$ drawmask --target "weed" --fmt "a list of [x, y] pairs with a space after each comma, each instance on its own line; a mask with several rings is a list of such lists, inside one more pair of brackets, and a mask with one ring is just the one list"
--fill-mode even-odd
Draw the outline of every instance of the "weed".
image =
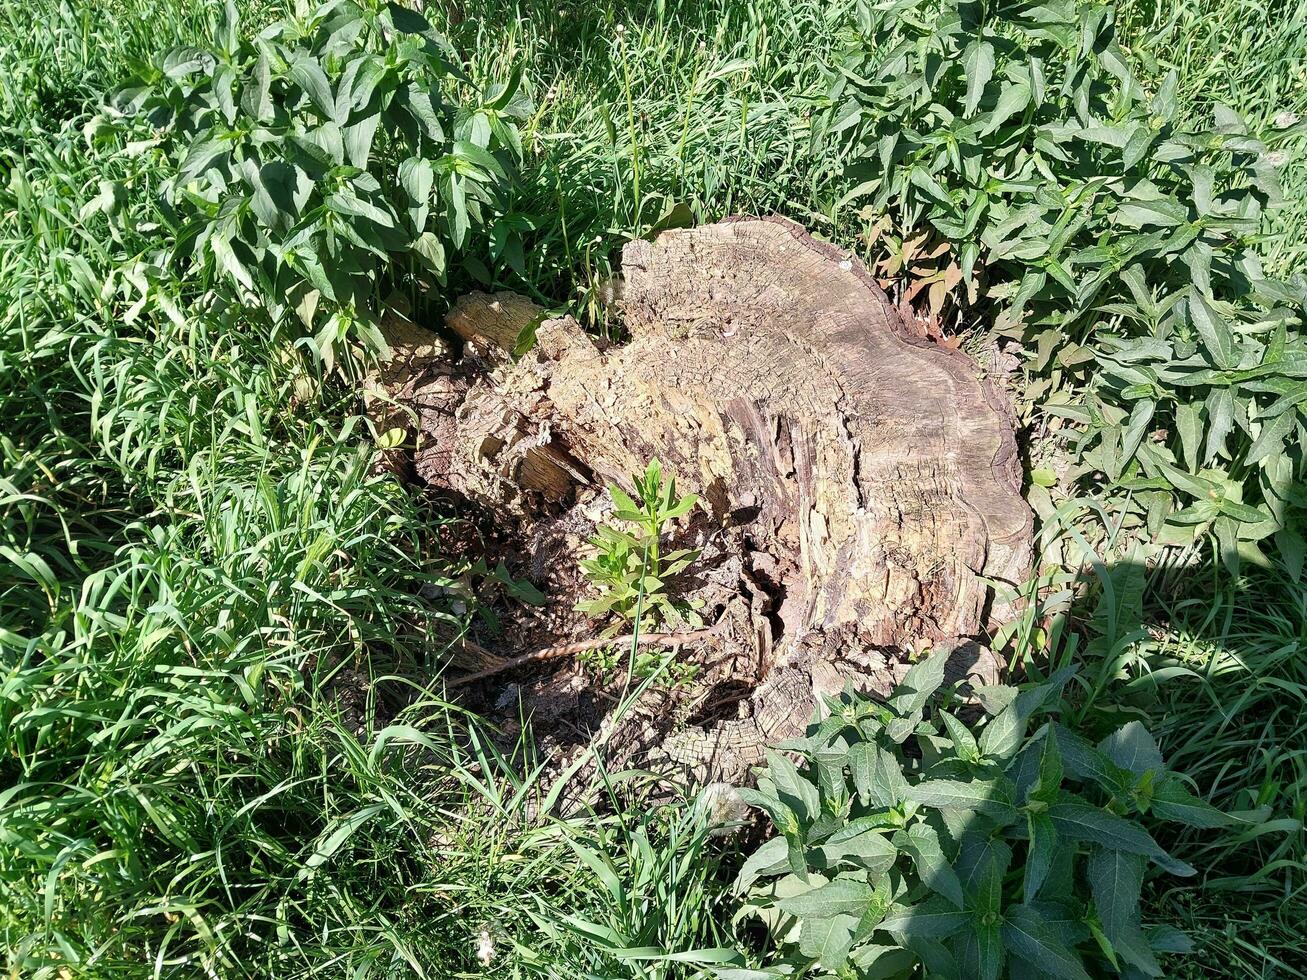
[[1027, 735], [1033, 720], [1055, 713], [1070, 670], [1026, 689], [991, 687], [978, 692], [992, 714], [979, 733], [935, 702], [949, 653], [944, 650], [913, 667], [883, 705], [848, 693], [829, 702], [829, 716], [802, 738], [781, 747], [800, 753], [802, 769], [778, 752], [770, 754], [756, 791], [745, 791], [744, 798], [765, 810], [780, 834], [749, 857], [737, 884], [786, 954], [771, 974], [817, 967], [834, 976], [847, 968], [905, 977], [917, 962], [932, 976], [994, 978], [1037, 970], [1068, 978], [1089, 978], [1088, 966], [1160, 977], [1157, 953], [1189, 950], [1188, 941], [1169, 927], [1142, 929], [1138, 906], [1147, 865], [1178, 875], [1194, 875], [1195, 869], [1169, 855], [1139, 823], [1146, 816], [1208, 829], [1263, 820], [1265, 812], [1233, 819], [1192, 794], [1181, 777], [1167, 770], [1152, 738], [1137, 721], [1111, 734], [1096, 747], [1051, 719]]
[[[175, 219], [156, 206], [185, 138], [132, 155], [83, 138], [106, 94], [177, 47], [219, 51], [225, 12], [214, 2], [21, 0], [0, 5], [0, 604], [0, 934], [6, 972], [21, 976], [485, 974], [476, 952], [486, 922], [500, 975], [682, 977], [746, 961], [766, 968], [772, 946], [728, 956], [737, 905], [703, 829], [679, 812], [611, 794], [604, 809], [543, 820], [560, 798], [524, 742], [504, 757], [463, 713], [431, 696], [434, 620], [457, 626], [459, 613], [422, 597], [452, 590], [422, 528], [437, 518], [376, 473], [354, 400], [305, 348], [271, 336], [265, 320], [205, 296], [229, 274], [211, 265], [209, 282], [155, 260]], [[1020, 326], [1033, 387], [1024, 392], [1048, 562], [1012, 635], [1015, 665], [1039, 676], [1077, 665], [1060, 720], [1098, 738], [1146, 717], [1167, 760], [1224, 811], [1274, 808], [1266, 823], [1199, 830], [1152, 827], [1157, 844], [1204, 875], [1145, 881], [1141, 917], [1185, 928], [1198, 949], [1166, 964], [1177, 976], [1307, 976], [1301, 930], [1305, 897], [1302, 550], [1291, 533], [1302, 518], [1301, 406], [1282, 403], [1301, 352], [1300, 301], [1246, 291], [1301, 264], [1307, 189], [1296, 130], [1307, 114], [1305, 0], [1123, 0], [1115, 17], [1085, 4], [1090, 50], [1080, 53], [1081, 23], [1031, 39], [1026, 4], [874, 4], [820, 0], [491, 0], [424, 6], [456, 54], [437, 76], [469, 116], [505, 90], [536, 96], [518, 127], [525, 163], [456, 254], [447, 197], [434, 186], [426, 227], [447, 251], [447, 286], [406, 249], [360, 255], [376, 272], [341, 288], [408, 288], [432, 317], [468, 277], [575, 303], [598, 332], [610, 330], [605, 293], [622, 242], [662, 227], [741, 213], [783, 212], [940, 295], [962, 278], [946, 241], [977, 243], [984, 296], [957, 326], [980, 329], [1030, 273], [1046, 275]], [[861, 104], [844, 140], [829, 138], [832, 82], [880, 64], [897, 35], [906, 76], [919, 46], [929, 48], [921, 100], [885, 99], [905, 127], [890, 180], [908, 180], [885, 210], [918, 223], [950, 214], [917, 169], [942, 186], [953, 208], [992, 198], [971, 237], [877, 225], [845, 174], [876, 160], [857, 128], [880, 120], [877, 100]], [[1026, 69], [1032, 101], [969, 148], [1020, 167], [1037, 158], [1060, 199], [1104, 176], [1059, 258], [1071, 290], [1021, 227], [1016, 241], [977, 231], [1003, 208], [1019, 211], [1041, 190], [972, 182], [933, 135], [967, 131], [1019, 97]], [[1126, 227], [1125, 150], [1172, 69], [1174, 110], [1144, 175], [1187, 212], [1173, 228]], [[1212, 251], [1207, 290], [1190, 285], [1205, 266], [1143, 257], [1143, 297], [1101, 252], [1161, 231], [1164, 242], [1193, 225]], [[380, 125], [367, 165], [381, 189], [356, 193], [412, 233], [408, 200]], [[1259, 140], [1284, 184], [1286, 204], [1252, 219], [1256, 186]], [[1108, 142], [1092, 142], [1077, 112], [1079, 73], [1092, 77]], [[1208, 166], [1216, 209], [1234, 205], [1234, 226], [1212, 241], [1214, 215], [1188, 211]], [[288, 15], [280, 0], [237, 3], [248, 36]], [[1155, 159], [1165, 141], [1208, 134], [1221, 141], [1189, 161]], [[937, 13], [985, 7], [984, 36], [952, 34]], [[262, 225], [242, 169], [231, 195], [251, 243]], [[1248, 132], [1212, 131], [1217, 102], [1239, 110]], [[1068, 470], [1044, 449], [1060, 431], [1079, 454]], [[244, 39], [231, 69], [251, 81], [258, 42]], [[162, 89], [218, 96], [204, 72]], [[1035, 50], [1045, 50], [1045, 102], [1034, 105]], [[1105, 270], [1104, 291], [1086, 307], [1078, 293]], [[1168, 526], [1193, 543], [1162, 548], [1152, 542]], [[1079, 175], [1039, 141], [1094, 166]], [[1201, 325], [1191, 315], [1199, 292], [1217, 314]], [[383, 58], [382, 90], [409, 68]], [[948, 109], [954, 122], [926, 127], [932, 103]], [[298, 51], [312, 39], [284, 36], [269, 43]], [[297, 117], [327, 125], [308, 99]], [[378, 65], [375, 45], [349, 57]], [[366, 18], [395, 17], [368, 0]], [[1124, 55], [1132, 84], [1110, 69]], [[300, 2], [293, 24], [318, 16]]]
[[697, 627], [703, 624], [691, 606], [675, 599], [668, 586], [700, 555], [698, 549], [679, 549], [663, 554], [662, 537], [674, 520], [690, 512], [697, 502], [696, 495], [677, 496], [675, 476], [664, 476], [660, 462], [654, 458], [644, 473], [633, 476], [634, 498], [614, 484], [608, 488], [614, 504], [613, 519], [635, 526], [630, 532], [611, 525], [600, 526], [590, 543], [597, 553], [593, 558], [583, 560], [580, 566], [600, 595], [577, 604], [577, 609], [597, 618], [617, 617], [608, 630], [615, 631], [628, 624], [645, 631], [654, 631], [663, 626], [687, 623]]
[[430, 287], [445, 283], [448, 250], [463, 250], [472, 238], [496, 236], [500, 250], [508, 246], [509, 229], [491, 232], [505, 181], [521, 150], [517, 124], [531, 109], [516, 80], [471, 94], [451, 49], [420, 15], [401, 7], [337, 0], [306, 16], [276, 23], [250, 40], [242, 36], [236, 5], [229, 3], [213, 49], [176, 48], [114, 96], [112, 120], [92, 125], [93, 138], [135, 142], [134, 153], [158, 144], [162, 168], [171, 173], [162, 188], [166, 219], [177, 240], [169, 245], [169, 263], [202, 285], [215, 284], [266, 309], [276, 324], [295, 316], [310, 333], [325, 364], [333, 364], [337, 344], [357, 339], [374, 351], [383, 350], [377, 295], [387, 268], [401, 254]]
[[1227, 563], [1267, 560], [1257, 544], [1273, 534], [1285, 555], [1303, 554], [1291, 476], [1301, 424], [1295, 408], [1307, 369], [1299, 323], [1307, 295], [1302, 281], [1280, 282], [1265, 277], [1254, 249], [1267, 211], [1283, 201], [1278, 172], [1303, 129], [1297, 123], [1252, 130], [1238, 114], [1219, 103], [1208, 126], [1179, 116], [1178, 74], [1148, 80], [1118, 43], [1112, 6], [1066, 2], [1034, 6], [904, 2], [867, 10], [854, 49], [839, 62], [827, 128], [848, 152], [849, 203], [867, 200], [869, 217], [891, 215], [897, 228], [929, 230], [951, 243], [959, 282], [968, 285], [971, 302], [986, 296], [998, 314], [994, 330], [1021, 340], [1031, 378], [1025, 397], [1068, 424], [1067, 438], [1081, 476], [1098, 473], [1135, 494], [1151, 535], [1180, 546], [1208, 534]]

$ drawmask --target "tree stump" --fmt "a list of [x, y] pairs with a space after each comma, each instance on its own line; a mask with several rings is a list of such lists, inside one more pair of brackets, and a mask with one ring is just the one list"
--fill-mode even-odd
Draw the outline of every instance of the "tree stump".
[[[907, 652], [948, 643], [960, 651], [960, 670], [983, 670], [983, 637], [1009, 610], [994, 606], [987, 579], [1018, 583], [1031, 569], [1032, 516], [1024, 500], [1011, 416], [966, 355], [925, 341], [858, 262], [782, 219], [730, 221], [629, 243], [623, 251], [624, 313], [630, 341], [607, 347], [589, 338], [571, 317], [538, 322], [534, 347], [516, 362], [507, 353], [540, 312], [520, 297], [473, 295], [458, 303], [446, 322], [466, 342], [462, 358], [440, 353], [430, 339], [408, 339], [431, 356], [397, 360], [405, 368], [385, 383], [390, 399], [415, 415], [415, 471], [425, 482], [513, 521], [537, 573], [585, 585], [559, 568], [584, 556], [584, 534], [600, 519], [606, 483], [624, 484], [656, 456], [703, 507], [684, 535], [704, 548], [705, 571], [689, 587], [723, 623], [719, 636], [693, 653], [705, 667], [689, 689], [651, 689], [633, 716], [605, 729], [618, 756], [652, 766], [684, 765], [698, 778], [742, 779], [767, 744], [801, 733], [822, 700], [848, 683], [885, 690]], [[597, 625], [561, 610], [548, 641], [593, 634]], [[560, 692], [551, 674], [523, 692], [546, 701]]]

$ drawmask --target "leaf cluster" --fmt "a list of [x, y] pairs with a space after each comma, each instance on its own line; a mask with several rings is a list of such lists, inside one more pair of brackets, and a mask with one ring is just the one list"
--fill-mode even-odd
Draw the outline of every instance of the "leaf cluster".
[[1175, 72], [1157, 82], [1117, 43], [1114, 5], [1070, 0], [902, 0], [863, 7], [857, 37], [835, 68], [825, 132], [848, 154], [847, 176], [856, 184], [841, 203], [861, 202], [868, 221], [890, 215], [900, 229], [928, 231], [949, 242], [969, 303], [986, 303], [998, 314], [997, 330], [1021, 342], [1029, 381], [1027, 394], [1070, 431], [1076, 465], [1069, 479], [1096, 474], [1131, 492], [1151, 534], [1164, 544], [1186, 544], [1211, 534], [1228, 563], [1265, 560], [1258, 543], [1273, 535], [1295, 577], [1302, 569], [1301, 509], [1306, 502], [1292, 487], [1302, 468], [1307, 346], [1300, 329], [1307, 280], [1275, 281], [1264, 274], [1256, 251], [1266, 211], [1282, 202], [1278, 171], [1304, 127], [1295, 123], [1255, 134], [1235, 111], [1217, 104], [1210, 127], [1196, 127], [1179, 112]]
[[93, 139], [127, 139], [127, 151], [161, 153], [170, 175], [161, 188], [165, 217], [173, 234], [165, 257], [250, 306], [265, 309], [275, 323], [297, 319], [315, 336], [317, 350], [329, 362], [338, 342], [355, 339], [376, 350], [385, 347], [376, 324], [378, 285], [401, 255], [410, 275], [427, 284], [444, 282], [450, 254], [489, 231], [501, 253], [513, 233], [491, 229], [521, 150], [517, 124], [531, 109], [516, 72], [508, 82], [480, 93], [461, 69], [450, 46], [420, 15], [397, 4], [358, 0], [330, 0], [308, 15], [277, 22], [250, 39], [242, 35], [236, 6], [230, 2], [214, 48], [176, 47], [113, 97], [108, 115], [93, 124]]
[[597, 618], [617, 616], [616, 628], [627, 622], [634, 622], [642, 629], [654, 629], [665, 623], [677, 624], [687, 620], [697, 623], [697, 616], [688, 604], [676, 601], [668, 591], [669, 583], [691, 565], [700, 554], [699, 549], [677, 549], [663, 553], [662, 538], [672, 522], [690, 512], [699, 499], [693, 494], [678, 496], [675, 477], [664, 473], [660, 462], [654, 458], [642, 474], [633, 475], [633, 496], [614, 484], [608, 488], [615, 507], [611, 517], [632, 527], [628, 530], [611, 524], [601, 525], [588, 543], [597, 550], [594, 556], [579, 563], [599, 596], [577, 603], [577, 609]]
[[936, 693], [944, 682], [947, 653], [939, 652], [913, 667], [884, 704], [850, 692], [826, 701], [830, 713], [803, 738], [780, 746], [800, 759], [797, 766], [785, 752], [771, 752], [748, 801], [766, 812], [778, 833], [748, 858], [736, 883], [747, 899], [742, 914], [760, 917], [786, 952], [779, 965], [757, 977], [821, 973], [852, 977], [907, 977], [920, 965], [931, 977], [1055, 977], [1082, 980], [1092, 975], [1162, 976], [1158, 954], [1187, 949], [1185, 937], [1166, 927], [1144, 929], [1140, 922], [1140, 890], [1150, 864], [1174, 875], [1193, 875], [1195, 869], [1170, 855], [1142, 825], [1145, 818], [1213, 829], [1235, 820], [1193, 795], [1179, 776], [1167, 770], [1156, 744], [1142, 724], [1133, 721], [1095, 745], [1058, 723], [1057, 710], [1070, 670], [1027, 688], [987, 687], [979, 692], [989, 713], [984, 724], [967, 725]]

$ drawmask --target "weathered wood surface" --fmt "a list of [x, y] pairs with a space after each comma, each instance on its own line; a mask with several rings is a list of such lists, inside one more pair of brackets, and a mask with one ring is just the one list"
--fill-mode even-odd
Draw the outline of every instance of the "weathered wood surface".
[[986, 661], [966, 638], [983, 637], [996, 611], [985, 579], [1020, 582], [1031, 567], [1032, 520], [1022, 495], [1012, 423], [1001, 401], [964, 354], [922, 340], [860, 265], [786, 220], [732, 220], [629, 244], [623, 253], [624, 311], [630, 342], [603, 350], [570, 318], [542, 321], [534, 348], [515, 364], [503, 353], [539, 312], [520, 297], [473, 295], [457, 305], [448, 322], [470, 345], [460, 365], [434, 360], [425, 379], [390, 387], [395, 399], [419, 414], [416, 471], [426, 482], [526, 521], [551, 519], [657, 458], [704, 501], [738, 578], [736, 597], [718, 604], [731, 623], [707, 686], [747, 685], [730, 718], [689, 725], [693, 705], [669, 712], [666, 693], [652, 693], [632, 750], [693, 766], [700, 776], [735, 778], [760, 757], [762, 745], [800, 732], [820, 700], [849, 682], [886, 687], [902, 651], [952, 643], [963, 659]]

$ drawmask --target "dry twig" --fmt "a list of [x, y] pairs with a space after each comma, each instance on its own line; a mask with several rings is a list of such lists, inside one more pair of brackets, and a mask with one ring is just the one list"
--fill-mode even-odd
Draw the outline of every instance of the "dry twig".
[[644, 633], [551, 645], [510, 659], [485, 669], [456, 679], [448, 683], [448, 687], [457, 687], [532, 663], [562, 658], [613, 645], [624, 645], [633, 643], [637, 646], [659, 645], [680, 646], [703, 641], [719, 634], [720, 625], [681, 633]]

